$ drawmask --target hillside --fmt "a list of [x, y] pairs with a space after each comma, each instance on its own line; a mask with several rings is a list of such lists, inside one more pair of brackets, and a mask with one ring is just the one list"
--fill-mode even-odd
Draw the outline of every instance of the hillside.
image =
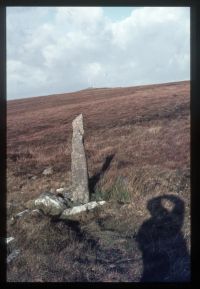
[[[188, 280], [189, 272], [187, 260], [190, 250], [190, 81], [123, 88], [86, 89], [78, 92], [7, 101], [7, 197], [8, 235], [16, 238], [17, 245], [22, 253], [8, 265], [8, 281], [28, 281], [32, 282], [59, 281], [63, 282], [72, 281], [129, 281], [134, 282], [145, 281], [145, 268], [152, 268], [157, 272], [161, 269], [158, 279], [166, 282], [175, 280], [182, 281]], [[43, 216], [25, 216], [13, 224], [9, 221], [12, 215], [24, 210], [24, 203], [46, 191], [55, 192], [59, 187], [67, 186], [70, 182], [72, 121], [80, 112], [84, 115], [85, 145], [88, 164], [91, 199], [107, 199], [105, 207], [83, 215], [75, 222], [58, 222]], [[156, 233], [163, 241], [159, 248], [162, 253], [157, 261], [155, 255], [150, 261], [145, 259], [145, 248], [155, 246], [157, 239], [151, 239], [152, 232], [151, 227], [155, 227], [155, 218], [149, 219], [153, 200], [154, 213], [160, 199], [154, 199], [165, 194], [170, 195], [169, 199], [179, 207], [178, 213], [169, 220], [163, 216], [161, 226], [165, 232], [157, 230]], [[53, 174], [46, 176], [41, 173], [49, 166], [53, 168]], [[144, 242], [143, 227], [147, 233], [148, 243]], [[169, 259], [168, 265], [158, 263], [165, 259]], [[170, 206], [168, 201], [162, 200], [163, 206]]]

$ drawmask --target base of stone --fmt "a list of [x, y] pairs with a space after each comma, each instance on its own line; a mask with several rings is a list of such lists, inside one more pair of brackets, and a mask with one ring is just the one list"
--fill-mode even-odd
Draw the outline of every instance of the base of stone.
[[81, 213], [82, 212], [88, 211], [93, 209], [98, 206], [100, 206], [106, 203], [105, 201], [101, 201], [97, 202], [95, 201], [91, 201], [93, 202], [89, 202], [85, 204], [77, 206], [72, 207], [74, 208], [66, 209], [64, 210], [59, 218], [62, 219], [67, 219], [69, 216]]
[[72, 202], [67, 199], [65, 199], [48, 192], [41, 194], [37, 199], [26, 202], [26, 206], [29, 210], [24, 211], [23, 213], [27, 211], [37, 209], [39, 210], [46, 215], [56, 217], [59, 219], [66, 219], [71, 216], [74, 215], [91, 210], [98, 206], [100, 206], [106, 203], [105, 201], [94, 201], [83, 204], [80, 205]]

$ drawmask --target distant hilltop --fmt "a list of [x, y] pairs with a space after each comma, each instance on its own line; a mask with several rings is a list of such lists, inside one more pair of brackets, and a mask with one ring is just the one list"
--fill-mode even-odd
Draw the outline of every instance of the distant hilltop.
[[162, 87], [182, 85], [189, 85], [190, 81], [191, 80], [186, 80], [182, 81], [172, 82], [165, 83], [149, 84], [124, 87], [121, 86], [117, 87], [90, 87], [76, 91], [70, 92], [57, 93], [55, 94], [35, 96], [31, 97], [25, 98], [16, 99], [8, 100], [9, 102], [18, 101], [22, 101], [26, 99], [31, 99], [47, 97], [55, 97], [64, 96], [65, 94], [66, 97], [75, 96], [83, 93], [84, 95], [87, 91], [90, 95], [90, 92], [94, 92], [92, 93], [99, 92], [104, 93], [104, 91], [108, 92], [108, 91], [113, 93], [115, 91], [119, 92], [120, 90], [122, 93], [127, 92], [134, 92], [140, 90], [152, 89]]

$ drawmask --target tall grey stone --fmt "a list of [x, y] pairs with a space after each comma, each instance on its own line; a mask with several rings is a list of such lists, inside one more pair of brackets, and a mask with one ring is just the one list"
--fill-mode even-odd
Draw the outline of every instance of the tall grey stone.
[[84, 136], [83, 122], [83, 118], [82, 114], [80, 114], [73, 120], [72, 124], [73, 130], [72, 145], [71, 164], [72, 182], [72, 186], [73, 202], [79, 204], [84, 204], [88, 202], [89, 200], [88, 176], [87, 163], [85, 153], [84, 145], [84, 141], [83, 134]]

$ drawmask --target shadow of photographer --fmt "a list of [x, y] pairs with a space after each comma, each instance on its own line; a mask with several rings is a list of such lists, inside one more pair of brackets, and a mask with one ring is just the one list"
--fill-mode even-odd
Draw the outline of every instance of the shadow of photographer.
[[[190, 259], [181, 229], [184, 218], [184, 203], [178, 196], [166, 194], [152, 199], [148, 202], [147, 207], [151, 214], [151, 217], [143, 223], [138, 232], [136, 240], [142, 253], [143, 263], [143, 273], [140, 282], [190, 282]], [[165, 208], [167, 204], [168, 208]]]

